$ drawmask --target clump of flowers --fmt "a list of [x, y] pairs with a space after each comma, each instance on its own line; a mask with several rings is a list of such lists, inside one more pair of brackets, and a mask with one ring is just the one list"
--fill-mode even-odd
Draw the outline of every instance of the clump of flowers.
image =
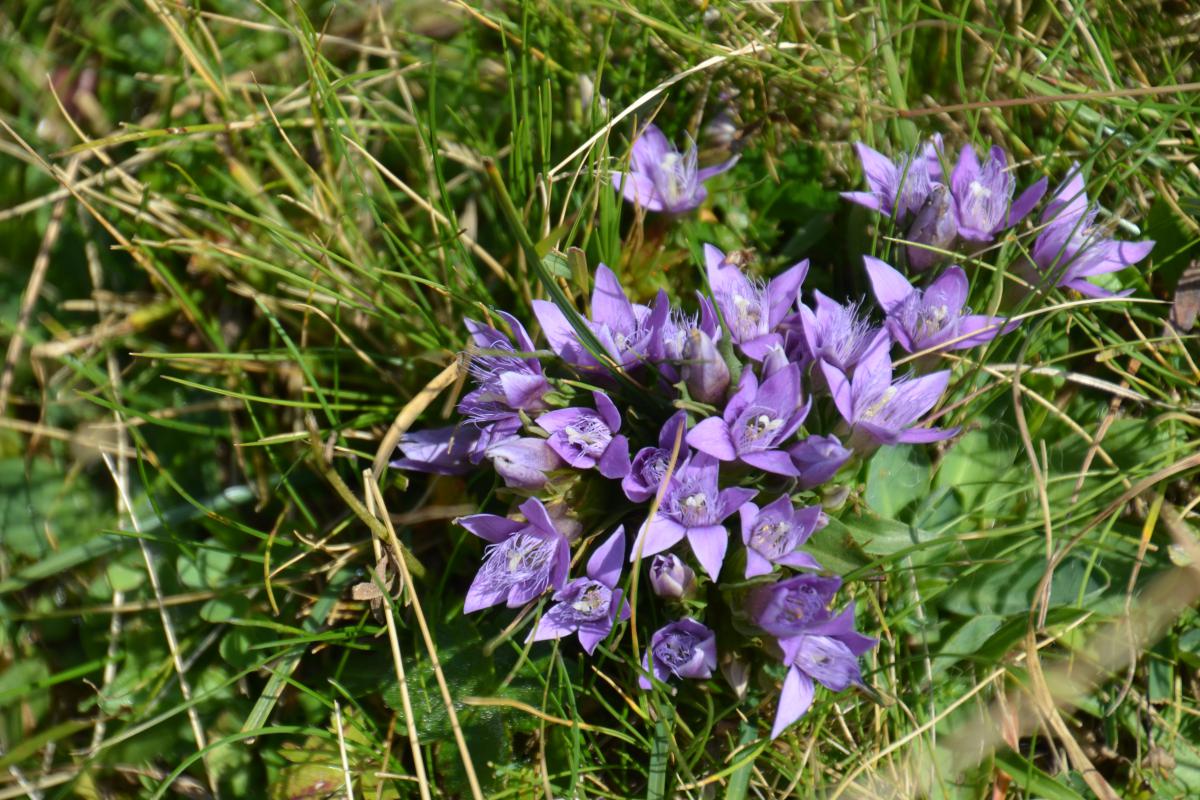
[[[550, 356], [512, 315], [498, 311], [488, 323], [468, 320], [471, 388], [460, 401], [461, 422], [448, 428], [414, 433], [402, 439], [397, 467], [443, 474], [464, 474], [491, 463], [516, 507], [505, 516], [475, 513], [456, 522], [485, 542], [481, 564], [463, 602], [466, 614], [498, 606], [530, 609], [528, 639], [534, 642], [577, 636], [584, 653], [629, 651], [628, 625], [665, 617], [673, 620], [639, 636], [643, 648], [628, 661], [640, 687], [679, 691], [682, 680], [710, 680], [720, 669], [741, 696], [753, 666], [777, 660], [774, 738], [802, 717], [815, 700], [817, 683], [835, 693], [866, 684], [860, 660], [877, 642], [855, 630], [854, 603], [837, 602], [844, 583], [805, 548], [828, 521], [826, 499], [846, 496], [836, 482], [880, 446], [931, 443], [954, 437], [959, 428], [937, 426], [932, 415], [952, 383], [949, 369], [928, 369], [938, 353], [986, 345], [1017, 326], [1003, 315], [971, 313], [967, 271], [952, 265], [930, 280], [911, 277], [943, 260], [954, 248], [986, 244], [1030, 215], [1047, 189], [1043, 178], [1018, 195], [1007, 155], [994, 146], [982, 162], [969, 145], [947, 176], [941, 139], [936, 137], [915, 154], [894, 160], [859, 144], [869, 190], [845, 196], [905, 226], [907, 272], [868, 255], [864, 269], [879, 309], [806, 291], [807, 261], [766, 280], [710, 244], [703, 245], [707, 289], [693, 309], [674, 304], [661, 290], [649, 306], [632, 302], [612, 268], [597, 266], [589, 314], [537, 299], [532, 305]], [[1143, 259], [1152, 243], [1122, 243], [1099, 234], [1076, 167], [1045, 206], [1030, 259], [1046, 281], [1093, 295], [1103, 291], [1084, 279]], [[694, 149], [681, 154], [651, 125], [635, 141], [630, 171], [611, 176], [631, 204], [680, 214], [705, 200], [704, 178], [733, 164], [698, 170]]]

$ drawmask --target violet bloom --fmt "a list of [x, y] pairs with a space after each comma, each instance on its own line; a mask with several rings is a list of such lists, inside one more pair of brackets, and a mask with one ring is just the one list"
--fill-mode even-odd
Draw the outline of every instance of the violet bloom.
[[820, 564], [810, 555], [798, 550], [817, 528], [821, 513], [820, 505], [795, 508], [789, 496], [785, 495], [761, 508], [751, 502], [743, 504], [739, 510], [742, 527], [742, 538], [747, 549], [746, 578], [769, 574], [777, 564], [804, 569], [821, 569]]
[[587, 563], [586, 577], [571, 580], [553, 595], [555, 604], [544, 613], [529, 640], [536, 641], [561, 638], [577, 632], [581, 646], [590, 655], [600, 641], [607, 637], [615, 623], [630, 618], [630, 609], [617, 585], [620, 577], [625, 545], [624, 528], [620, 525], [611, 537], [598, 547]]
[[798, 365], [790, 364], [787, 368], [775, 373], [760, 384], [750, 368], [743, 371], [737, 393], [729, 400], [721, 417], [708, 417], [696, 425], [687, 435], [688, 445], [722, 461], [739, 461], [771, 473], [792, 476], [797, 473], [789, 456], [780, 447], [797, 431], [807, 414], [811, 403], [801, 404], [801, 377]]
[[704, 250], [709, 285], [733, 340], [747, 357], [757, 361], [762, 359], [769, 347], [782, 341], [776, 330], [794, 303], [808, 270], [808, 260], [798, 263], [766, 283], [751, 280], [716, 247], [705, 243]]
[[[717, 667], [716, 633], [691, 618], [685, 618], [662, 627], [653, 634], [642, 664], [644, 671], [651, 671], [659, 681], [666, 682], [673, 676], [681, 678], [708, 679]], [[644, 690], [649, 690], [653, 684], [644, 675], [639, 677], [639, 686]]]
[[1048, 181], [1044, 177], [1029, 187], [1014, 201], [1015, 178], [1007, 168], [1007, 157], [1003, 149], [997, 146], [991, 147], [986, 162], [981, 166], [973, 146], [965, 145], [950, 178], [950, 188], [953, 196], [958, 235], [965, 240], [980, 242], [990, 242], [998, 232], [1016, 224], [1030, 212], [1045, 193]]
[[844, 447], [835, 436], [811, 435], [788, 450], [798, 474], [797, 481], [801, 489], [811, 489], [831, 479], [852, 455], [852, 451]]
[[1121, 296], [1130, 292], [1115, 293], [1091, 283], [1089, 277], [1119, 271], [1144, 259], [1154, 247], [1154, 241], [1124, 242], [1102, 236], [1094, 224], [1099, 207], [1089, 205], [1085, 187], [1078, 164], [1073, 164], [1066, 180], [1055, 191], [1039, 221], [1043, 229], [1034, 244], [1031, 255], [1039, 271], [1057, 286], [1073, 289], [1088, 297], [1102, 297]]
[[[630, 302], [612, 270], [604, 264], [598, 264], [591, 302], [591, 319], [586, 322], [611, 359], [621, 368], [631, 368], [648, 360], [661, 340], [661, 332], [670, 311], [669, 302], [665, 292], [660, 291], [652, 308]], [[564, 314], [554, 303], [543, 300], [533, 300], [533, 310], [553, 351], [569, 364], [597, 370], [603, 366], [580, 342], [575, 330]]]
[[835, 367], [822, 363], [822, 370], [838, 411], [856, 432], [863, 432], [876, 442], [883, 444], [912, 443], [927, 443], [942, 440], [954, 435], [959, 429], [912, 428], [938, 401], [948, 386], [950, 372], [946, 370], [913, 378], [902, 378], [893, 382], [893, 368], [887, 348], [878, 348], [860, 363], [851, 379]]
[[402, 456], [390, 462], [390, 466], [401, 469], [446, 475], [460, 475], [469, 472], [473, 465], [471, 458], [478, 449], [481, 433], [477, 427], [470, 425], [459, 425], [404, 433], [397, 447]]
[[622, 192], [626, 200], [651, 211], [674, 213], [683, 213], [699, 207], [708, 195], [703, 182], [731, 168], [738, 160], [736, 156], [721, 164], [703, 169], [698, 168], [697, 149], [693, 143], [685, 153], [680, 153], [654, 124], [648, 124], [633, 142], [629, 172], [613, 171], [611, 177], [614, 188]]
[[489, 543], [485, 550], [485, 559], [467, 593], [463, 613], [469, 613], [504, 602], [510, 607], [518, 607], [538, 597], [548, 588], [559, 589], [565, 584], [570, 562], [570, 549], [566, 537], [557, 529], [542, 502], [531, 497], [519, 506], [527, 521], [522, 522], [490, 514], [480, 514], [457, 518], [456, 523]]
[[864, 176], [870, 190], [866, 192], [844, 192], [840, 195], [845, 199], [901, 221], [909, 214], [917, 212], [926, 201], [933, 185], [944, 181], [938, 154], [941, 149], [941, 136], [937, 135], [923, 146], [919, 155], [902, 156], [896, 163], [860, 141], [854, 145], [862, 165]]
[[694, 571], [675, 555], [671, 553], [660, 554], [654, 556], [649, 569], [649, 576], [652, 589], [657, 596], [668, 599], [681, 599], [691, 594], [695, 587], [696, 577]]
[[759, 628], [780, 639], [801, 634], [813, 626], [829, 621], [832, 615], [828, 607], [841, 584], [841, 579], [836, 576], [826, 577], [810, 574], [804, 574], [753, 589], [747, 597], [746, 606], [752, 620]]
[[513, 436], [488, 447], [485, 454], [507, 487], [530, 490], [542, 489], [548, 479], [547, 473], [565, 466], [563, 461], [544, 439], [533, 437], [521, 437]]
[[571, 466], [581, 469], [596, 467], [606, 478], [623, 478], [630, 471], [629, 444], [627, 438], [617, 433], [621, 426], [621, 416], [612, 401], [603, 392], [595, 391], [593, 397], [598, 411], [575, 407], [553, 410], [537, 418], [537, 424], [551, 434], [548, 443], [549, 447]]
[[1017, 323], [1006, 324], [1005, 318], [964, 313], [969, 288], [966, 274], [959, 266], [951, 267], [922, 290], [914, 288], [903, 275], [881, 260], [866, 255], [864, 259], [876, 300], [887, 315], [887, 328], [896, 342], [907, 352], [940, 349], [954, 350], [970, 348], [990, 341], [1003, 332], [1010, 332]]
[[[517, 319], [504, 312], [497, 312], [511, 327], [516, 341], [516, 348], [504, 333], [471, 319], [464, 320], [475, 346], [486, 353], [472, 353], [468, 369], [478, 386], [462, 398], [458, 408], [467, 418], [478, 423], [486, 423], [510, 416], [518, 409], [532, 414], [546, 409], [543, 397], [551, 389], [538, 359], [530, 354], [535, 348], [525, 329]], [[519, 357], [518, 352], [527, 354]]]
[[833, 366], [848, 374], [862, 358], [875, 349], [887, 350], [888, 335], [885, 329], [875, 327], [863, 316], [857, 303], [839, 304], [819, 291], [814, 291], [815, 311], [802, 303], [799, 308], [805, 364], [815, 361]]
[[702, 567], [716, 581], [727, 549], [729, 534], [721, 523], [742, 505], [757, 494], [755, 490], [737, 487], [718, 489], [718, 461], [701, 452], [691, 457], [673, 476], [657, 512], [640, 531], [631, 560], [639, 555], [649, 556], [666, 550], [686, 537]]
[[[679, 411], [664, 424], [659, 434], [657, 447], [648, 447], [640, 449], [632, 460], [631, 468], [622, 480], [622, 488], [626, 496], [634, 503], [646, 502], [656, 494], [665, 476], [675, 444], [681, 428], [686, 429], [687, 412]], [[686, 458], [688, 452], [681, 437], [677, 463], [681, 464]]]
[[843, 613], [796, 636], [780, 639], [779, 643], [788, 669], [781, 692], [771, 736], [775, 739], [789, 726], [803, 716], [811, 706], [815, 691], [814, 679], [832, 691], [840, 692], [852, 685], [863, 685], [858, 659], [860, 655], [875, 646], [876, 640], [854, 631], [854, 608], [852, 604]]

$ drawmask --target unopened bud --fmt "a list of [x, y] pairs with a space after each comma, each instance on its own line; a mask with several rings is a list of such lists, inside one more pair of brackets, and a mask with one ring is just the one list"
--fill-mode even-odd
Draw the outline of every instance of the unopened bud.
[[697, 327], [690, 331], [684, 347], [684, 362], [682, 368], [682, 375], [690, 395], [694, 399], [704, 403], [719, 404], [730, 384], [730, 370], [710, 337]]

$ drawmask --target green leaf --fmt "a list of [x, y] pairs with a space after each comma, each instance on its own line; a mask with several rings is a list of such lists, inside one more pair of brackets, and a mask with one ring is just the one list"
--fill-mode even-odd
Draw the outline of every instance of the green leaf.
[[995, 761], [1003, 767], [1015, 783], [1031, 795], [1046, 800], [1084, 800], [1084, 798], [1073, 790], [1041, 770], [1021, 755], [1011, 750], [1002, 750], [995, 754]]
[[868, 506], [882, 517], [899, 520], [903, 512], [928, 494], [931, 478], [930, 463], [925, 447], [901, 445], [880, 448], [871, 459], [868, 468], [865, 497]]
[[951, 488], [959, 495], [964, 507], [970, 509], [978, 506], [978, 500], [990, 487], [1002, 479], [1016, 459], [1017, 450], [998, 426], [992, 426], [986, 430], [978, 430], [970, 432], [958, 439], [942, 458], [933, 483], [935, 488]]

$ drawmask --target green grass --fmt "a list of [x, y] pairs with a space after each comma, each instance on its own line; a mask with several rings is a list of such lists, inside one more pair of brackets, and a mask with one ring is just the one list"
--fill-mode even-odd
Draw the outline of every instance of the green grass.
[[[1188, 797], [1200, 792], [1200, 647], [1186, 552], [1171, 544], [1195, 534], [1200, 413], [1196, 337], [1165, 325], [1186, 267], [1200, 253], [1198, 19], [1187, 3], [1083, 2], [597, 2], [148, 4], [0, 2], [0, 336], [19, 341], [0, 427], [0, 797], [342, 797], [348, 775], [356, 797], [472, 796], [455, 726], [460, 727], [484, 797], [841, 797], [845, 796], [1026, 797]], [[628, 639], [585, 660], [574, 645], [527, 647], [511, 612], [460, 613], [480, 546], [448, 520], [476, 509], [503, 510], [490, 473], [457, 480], [386, 472], [376, 498], [363, 479], [394, 419], [418, 412], [413, 428], [448, 424], [460, 384], [421, 394], [465, 345], [461, 318], [501, 307], [529, 319], [530, 301], [553, 287], [567, 302], [585, 297], [594, 265], [607, 262], [642, 301], [662, 287], [681, 299], [701, 285], [700, 243], [756, 250], [763, 275], [807, 256], [813, 265], [805, 288], [863, 296], [861, 253], [890, 254], [890, 232], [836, 196], [861, 184], [853, 140], [895, 154], [940, 131], [952, 143], [996, 141], [1021, 160], [1021, 184], [1081, 161], [1120, 236], [1158, 241], [1150, 260], [1115, 277], [1130, 302], [1071, 305], [1065, 293], [1031, 305], [1021, 333], [960, 356], [944, 420], [968, 431], [953, 447], [884, 449], [862, 469], [813, 551], [844, 575], [866, 631], [882, 640], [863, 668], [876, 694], [822, 695], [803, 723], [768, 744], [779, 669], [757, 670], [741, 703], [721, 680], [681, 687], [676, 697], [636, 691]], [[627, 158], [633, 120], [654, 119], [679, 142], [688, 132], [716, 157], [701, 128], [726, 102], [736, 112], [742, 163], [715, 182], [704, 210], [666, 225], [623, 208], [606, 179], [610, 163]], [[396, 634], [351, 592], [378, 559], [380, 500], [416, 574], [393, 608]], [[1008, 237], [977, 272], [974, 308], [998, 305], [1030, 237]], [[1076, 693], [1056, 683], [1071, 668], [1078, 679], [1096, 659], [1104, 667]], [[1151, 632], [1134, 646], [1120, 621], [1131, 609]], [[654, 89], [630, 117], [607, 123]], [[1003, 747], [1006, 715], [1019, 729]], [[580, 88], [586, 75], [606, 101]]]

